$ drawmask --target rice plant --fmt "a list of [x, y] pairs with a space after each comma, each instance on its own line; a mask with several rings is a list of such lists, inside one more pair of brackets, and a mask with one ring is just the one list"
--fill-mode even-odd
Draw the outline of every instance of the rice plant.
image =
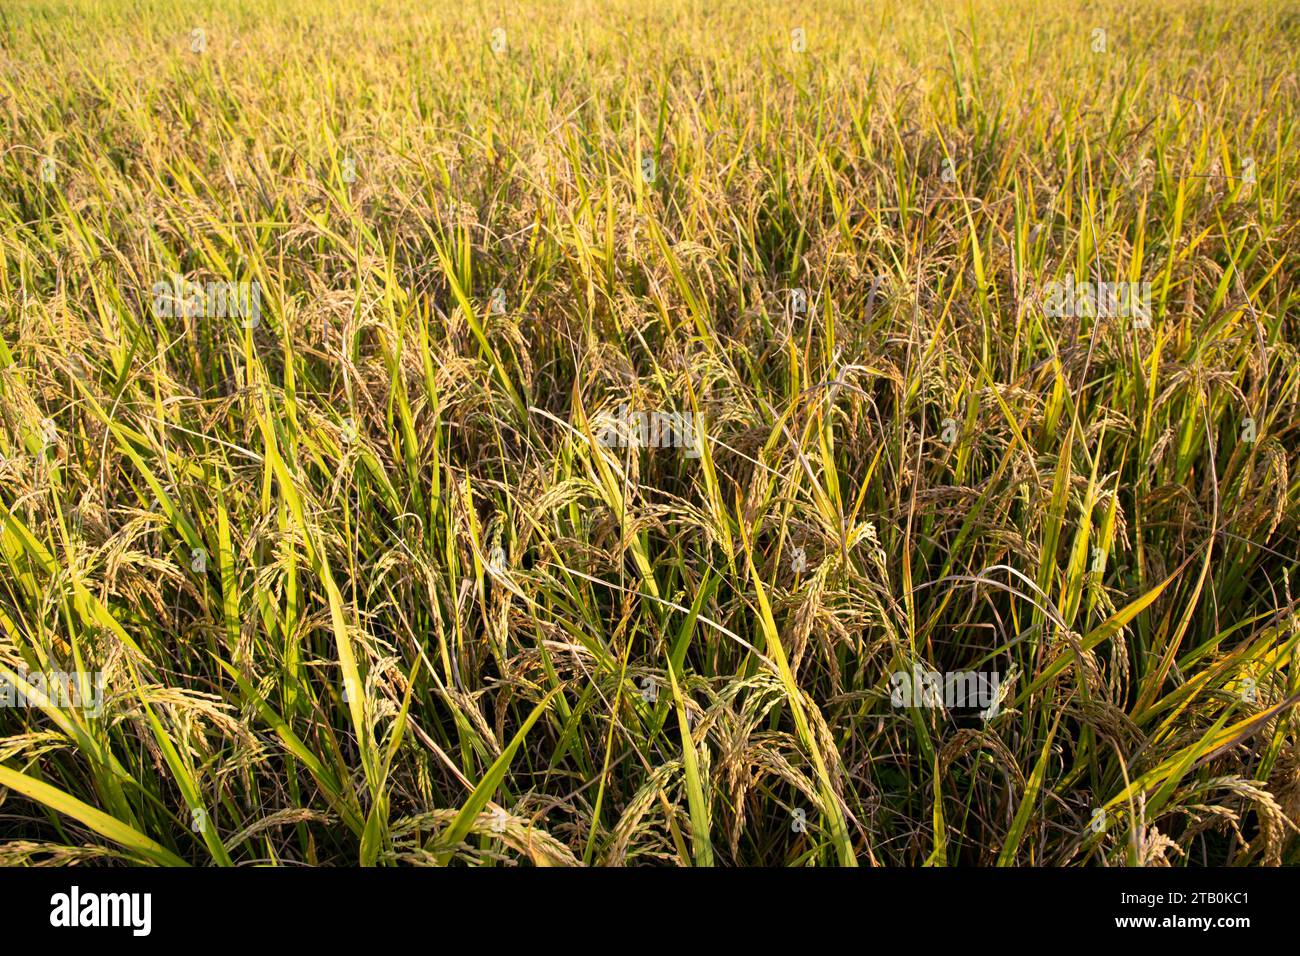
[[1300, 322], [1300, 9], [1278, 2], [848, 2], [541, 0], [446, 5], [351, 0], [10, 0], [0, 22], [0, 864], [1194, 866], [1300, 863], [1300, 607]]

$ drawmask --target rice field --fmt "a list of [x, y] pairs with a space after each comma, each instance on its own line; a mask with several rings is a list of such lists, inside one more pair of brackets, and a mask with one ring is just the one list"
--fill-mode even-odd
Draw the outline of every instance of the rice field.
[[226, 866], [1274, 866], [1300, 862], [1300, 604], [1300, 234], [1300, 7], [1276, 2], [956, 2], [520, 0], [432, 6], [391, 0], [10, 0], [0, 10], [0, 864]]

